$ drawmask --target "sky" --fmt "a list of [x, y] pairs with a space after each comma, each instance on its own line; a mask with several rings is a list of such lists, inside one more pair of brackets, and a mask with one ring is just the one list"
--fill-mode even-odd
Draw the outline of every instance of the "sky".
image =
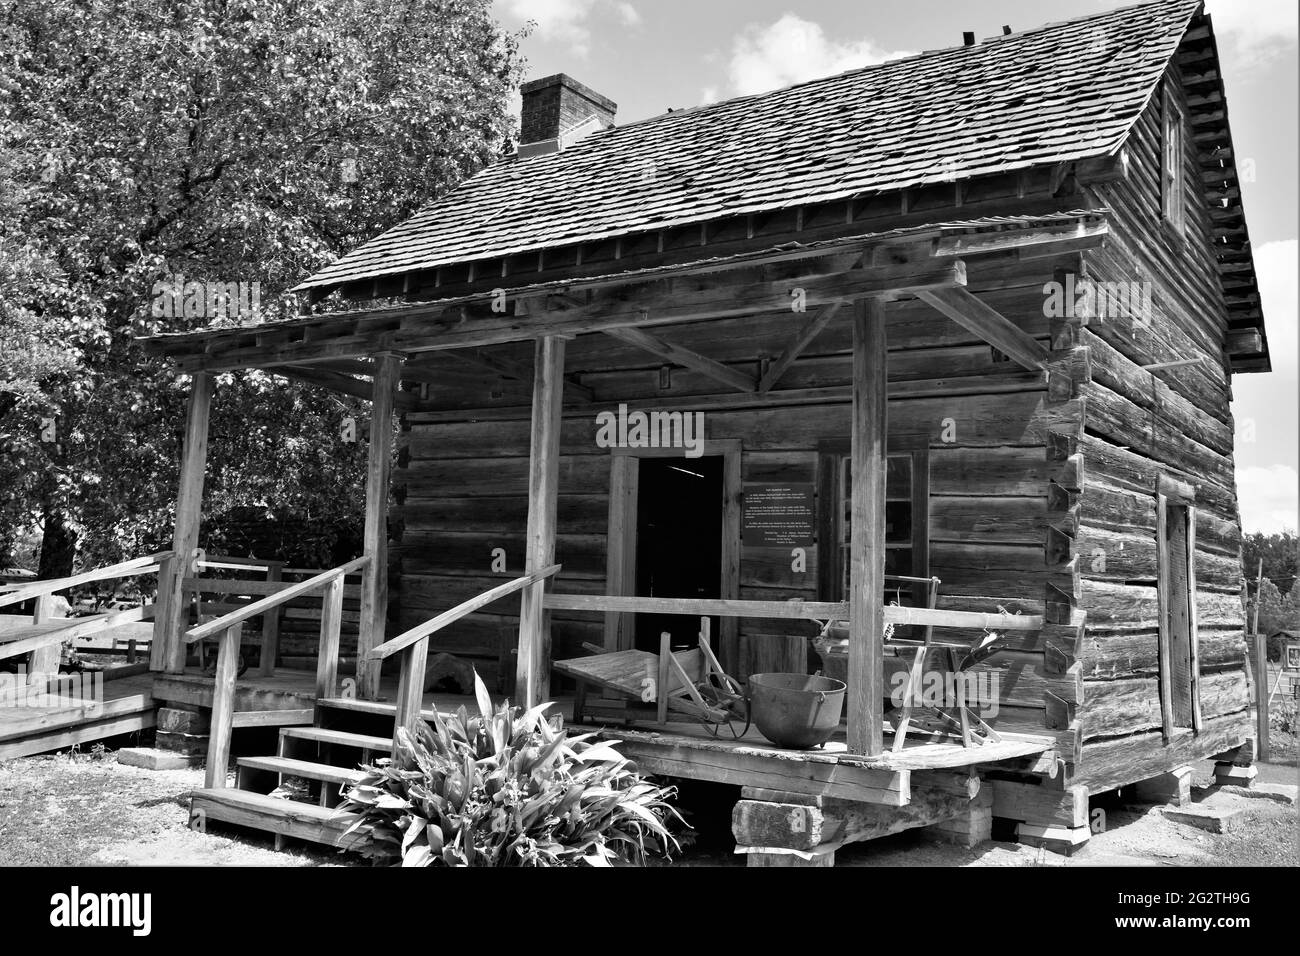
[[[1004, 24], [1020, 30], [1131, 4], [1114, 0], [909, 0], [609, 0], [494, 0], [499, 19], [509, 29], [535, 24], [521, 45], [531, 79], [563, 71], [618, 103], [617, 121], [624, 124], [675, 109], [771, 89], [916, 52], [961, 45], [964, 30], [983, 38], [999, 35]], [[1272, 374], [1241, 374], [1233, 378], [1237, 474], [1244, 531], [1296, 530], [1300, 480], [1300, 380], [1297, 370], [1297, 227], [1298, 193], [1297, 0], [1206, 0], [1219, 44], [1234, 143], [1239, 161], [1253, 160], [1254, 179], [1243, 184], [1243, 201], [1252, 240], [1273, 365]]]

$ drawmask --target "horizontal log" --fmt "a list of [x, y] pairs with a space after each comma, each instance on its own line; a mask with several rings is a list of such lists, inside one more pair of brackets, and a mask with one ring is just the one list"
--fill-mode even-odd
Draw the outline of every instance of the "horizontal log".
[[[1162, 726], [1158, 677], [1153, 677], [1084, 682], [1084, 705], [1080, 711], [1080, 723], [1086, 747], [1087, 740], [1097, 737], [1111, 737], [1150, 730]], [[1201, 712], [1204, 719], [1238, 711], [1250, 704], [1250, 695], [1245, 671], [1235, 669], [1214, 673], [1202, 673], [1198, 682]]]

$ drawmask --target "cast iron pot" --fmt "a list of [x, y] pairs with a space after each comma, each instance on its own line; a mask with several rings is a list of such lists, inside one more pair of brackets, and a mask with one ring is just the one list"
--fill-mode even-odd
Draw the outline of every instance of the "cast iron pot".
[[762, 735], [774, 744], [793, 749], [807, 749], [824, 744], [839, 727], [847, 684], [834, 678], [790, 673], [751, 674], [749, 679], [751, 719]]

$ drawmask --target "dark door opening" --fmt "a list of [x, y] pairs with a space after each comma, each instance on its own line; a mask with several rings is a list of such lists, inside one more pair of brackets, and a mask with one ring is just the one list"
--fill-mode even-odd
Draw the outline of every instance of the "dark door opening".
[[[723, 493], [723, 456], [709, 456], [698, 458], [640, 458], [637, 499], [636, 594], [641, 596], [715, 599], [721, 597]], [[698, 617], [661, 614], [636, 614], [635, 641], [637, 649], [659, 652], [661, 632], [670, 632], [674, 649], [695, 647], [700, 626]], [[712, 644], [717, 650], [720, 620], [713, 617], [711, 624]]]

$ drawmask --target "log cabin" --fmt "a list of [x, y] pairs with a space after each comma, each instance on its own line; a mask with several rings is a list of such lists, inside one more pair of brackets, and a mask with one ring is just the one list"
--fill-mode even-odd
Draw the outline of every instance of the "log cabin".
[[[156, 698], [211, 707], [208, 789], [195, 794], [196, 813], [329, 843], [342, 831], [324, 809], [267, 799], [249, 781], [293, 772], [336, 785], [350, 772], [288, 747], [332, 744], [348, 755], [386, 749], [394, 727], [419, 719], [433, 660], [471, 666], [521, 704], [578, 696], [576, 719], [608, 731], [646, 772], [740, 786], [732, 830], [750, 865], [829, 865], [842, 844], [912, 827], [964, 843], [986, 838], [995, 817], [1014, 823], [1019, 840], [1071, 851], [1089, 839], [1089, 798], [1126, 786], [1169, 801], [1186, 799], [1190, 763], [1214, 757], [1221, 778], [1249, 782], [1253, 753], [1230, 399], [1233, 374], [1269, 372], [1269, 354], [1211, 20], [1198, 0], [1162, 0], [891, 61], [778, 90], [616, 125], [614, 102], [563, 74], [525, 83], [519, 149], [301, 283], [302, 315], [282, 322], [155, 336], [146, 346], [193, 380], [173, 550], [162, 558], [152, 657]], [[197, 627], [186, 617], [202, 495], [207, 416], [217, 374], [255, 368], [372, 401], [364, 553], [344, 567], [261, 591], [266, 597]], [[822, 748], [776, 747], [756, 732], [672, 722], [571, 677], [588, 657], [694, 647], [708, 633], [722, 669], [744, 686], [755, 673], [840, 673], [847, 687], [843, 727]], [[225, 786], [231, 729], [279, 677], [273, 648], [258, 677], [235, 677], [242, 627], [279, 601], [319, 594], [322, 626], [317, 671], [300, 689], [314, 726], [288, 727], [276, 758], [239, 758], [241, 790]], [[976, 658], [984, 689], [975, 735], [947, 714], [898, 729], [900, 681]], [[360, 574], [357, 644], [339, 647], [345, 575]], [[205, 638], [221, 643], [215, 679], [186, 670], [186, 647]]]

